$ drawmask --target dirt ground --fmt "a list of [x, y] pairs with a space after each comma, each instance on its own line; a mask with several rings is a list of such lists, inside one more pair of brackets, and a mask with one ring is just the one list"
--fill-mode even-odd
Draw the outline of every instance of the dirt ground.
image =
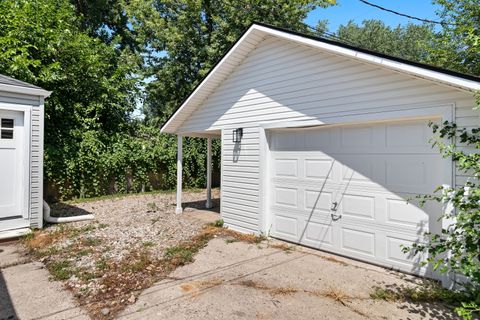
[[223, 238], [216, 238], [197, 254], [195, 262], [178, 269], [167, 278], [146, 290], [141, 294], [136, 302], [119, 315], [118, 319], [298, 319], [455, 319], [456, 315], [441, 305], [430, 303], [400, 302], [390, 302], [372, 299], [370, 295], [375, 286], [387, 287], [397, 289], [421, 285], [421, 279], [352, 260], [297, 246], [285, 250], [287, 244], [280, 242], [264, 242], [258, 245], [241, 242], [232, 242]]

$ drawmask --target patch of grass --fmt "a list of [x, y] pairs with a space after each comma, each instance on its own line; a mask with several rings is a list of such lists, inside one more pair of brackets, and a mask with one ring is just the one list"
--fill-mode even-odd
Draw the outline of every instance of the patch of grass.
[[146, 242], [142, 242], [142, 246], [145, 248], [155, 247], [154, 246], [156, 245], [155, 242], [151, 241], [144, 241]]
[[93, 224], [91, 223], [84, 226], [77, 228], [69, 228], [68, 232], [66, 232], [67, 235], [69, 239], [74, 239], [80, 235], [88, 233], [94, 231], [97, 227]]
[[223, 219], [220, 219], [216, 220], [213, 224], [214, 227], [222, 228], [224, 226], [224, 222]]
[[374, 300], [382, 300], [391, 302], [398, 301], [427, 302], [433, 303], [434, 302], [439, 302], [456, 305], [461, 301], [464, 295], [460, 292], [451, 291], [441, 287], [438, 283], [426, 283], [422, 285], [412, 287], [400, 286], [382, 287], [376, 286], [372, 288], [372, 292], [370, 294], [370, 298]]
[[152, 224], [152, 225], [156, 223], [161, 220], [161, 217], [157, 217], [153, 218], [150, 220]]
[[72, 269], [71, 264], [69, 261], [64, 260], [60, 260], [58, 261], [52, 261], [47, 263], [46, 265], [54, 280], [66, 280], [68, 279], [75, 274], [74, 270]]
[[98, 226], [99, 229], [104, 229], [108, 227], [109, 225], [105, 223], [99, 223]]
[[95, 265], [96, 269], [102, 272], [104, 272], [108, 270], [109, 268], [109, 264], [107, 260], [103, 258], [102, 258], [96, 262]]
[[86, 237], [81, 240], [82, 245], [84, 246], [91, 247], [100, 245], [102, 243], [102, 239], [98, 238], [90, 237]]
[[79, 258], [85, 256], [89, 255], [93, 253], [93, 250], [89, 248], [86, 248], [82, 249], [77, 250], [79, 251], [74, 251], [75, 253], [75, 257]]
[[239, 241], [238, 239], [234, 238], [229, 238], [231, 239], [227, 239], [226, 238], [225, 243], [228, 244], [234, 243]]
[[170, 260], [175, 261], [176, 266], [177, 265], [184, 265], [188, 263], [193, 261], [193, 256], [196, 252], [194, 247], [184, 246], [177, 246], [169, 248], [165, 251], [165, 257]]
[[142, 251], [138, 252], [132, 253], [124, 260], [124, 264], [121, 266], [121, 270], [124, 272], [138, 273], [144, 270], [149, 266], [154, 264], [155, 262], [150, 252], [146, 251]]
[[155, 202], [149, 202], [148, 204], [147, 202], [147, 207], [149, 211], [155, 212], [158, 211], [159, 208]]
[[391, 289], [375, 286], [370, 294], [370, 298], [374, 300], [382, 300], [390, 302], [394, 302], [400, 300], [403, 296], [398, 292]]

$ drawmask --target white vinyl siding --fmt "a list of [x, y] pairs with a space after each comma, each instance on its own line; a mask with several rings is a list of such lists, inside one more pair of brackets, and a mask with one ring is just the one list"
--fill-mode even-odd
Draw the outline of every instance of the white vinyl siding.
[[[260, 175], [259, 124], [267, 122], [317, 120], [327, 123], [332, 117], [362, 115], [364, 119], [379, 112], [421, 108], [446, 105], [456, 105], [456, 120], [459, 126], [472, 127], [480, 123], [478, 113], [472, 110], [474, 103], [473, 94], [428, 80], [385, 69], [379, 66], [339, 56], [306, 46], [269, 36], [264, 39], [223, 82], [205, 99], [201, 105], [177, 131], [181, 133], [203, 132], [222, 130], [222, 214], [227, 225], [238, 230], [256, 232], [260, 231], [259, 220], [260, 208], [258, 190], [260, 186]], [[234, 147], [231, 130], [238, 127], [245, 128], [238, 161], [234, 161], [233, 152]], [[458, 172], [457, 183], [466, 178]]]
[[31, 139], [30, 162], [30, 218], [32, 228], [41, 228], [43, 225], [43, 149], [43, 105], [36, 105], [32, 107], [31, 122]]

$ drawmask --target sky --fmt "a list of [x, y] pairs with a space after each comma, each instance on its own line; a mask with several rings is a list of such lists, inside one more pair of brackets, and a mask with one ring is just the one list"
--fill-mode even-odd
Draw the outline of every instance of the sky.
[[[353, 20], [359, 24], [364, 20], [369, 19], [378, 19], [391, 26], [403, 25], [409, 22], [420, 24], [421, 22], [396, 15], [367, 5], [357, 0], [337, 0], [337, 5], [326, 9], [318, 8], [310, 13], [306, 19], [305, 22], [311, 26], [315, 26], [319, 20], [329, 20], [328, 29], [332, 32], [336, 31], [340, 25], [348, 23], [349, 20]], [[392, 10], [411, 15], [420, 18], [435, 20], [440, 20], [435, 14], [435, 12], [440, 6], [432, 4], [431, 0], [367, 0], [370, 2]]]

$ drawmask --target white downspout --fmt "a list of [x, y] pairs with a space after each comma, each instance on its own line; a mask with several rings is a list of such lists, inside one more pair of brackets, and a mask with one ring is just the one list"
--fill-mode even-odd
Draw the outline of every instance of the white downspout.
[[67, 217], [51, 217], [50, 214], [50, 208], [47, 202], [43, 200], [43, 217], [46, 222], [51, 223], [64, 223], [82, 221], [87, 220], [91, 220], [95, 219], [93, 214], [89, 214], [77, 216]]

